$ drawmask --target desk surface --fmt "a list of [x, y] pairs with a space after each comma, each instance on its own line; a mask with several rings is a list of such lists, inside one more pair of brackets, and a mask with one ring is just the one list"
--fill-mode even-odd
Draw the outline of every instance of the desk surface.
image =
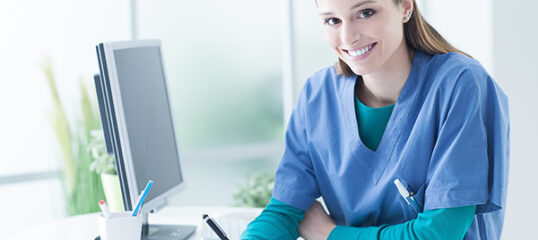
[[[10, 240], [33, 240], [37, 239], [44, 240], [62, 240], [85, 239], [92, 240], [99, 235], [97, 220], [97, 213], [87, 214], [70, 217], [60, 220], [39, 224], [11, 237]], [[204, 212], [212, 216], [220, 216], [233, 213], [246, 213], [254, 216], [260, 213], [262, 209], [246, 208], [218, 207], [166, 207], [157, 213], [150, 215], [148, 220], [150, 224], [177, 224], [194, 225], [198, 227], [196, 233], [188, 240], [201, 239], [201, 229], [202, 221], [201, 217]]]

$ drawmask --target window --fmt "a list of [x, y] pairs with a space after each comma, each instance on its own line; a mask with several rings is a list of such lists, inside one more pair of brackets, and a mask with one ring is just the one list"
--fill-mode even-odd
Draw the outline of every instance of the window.
[[186, 2], [170, 1], [162, 2], [138, 1], [138, 31], [140, 39], [155, 38], [162, 40], [164, 61], [168, 79], [168, 85], [180, 143], [183, 151], [281, 140], [283, 131], [282, 114], [281, 27], [282, 11], [280, 6], [270, 1], [236, 1], [190, 1]]
[[[172, 110], [175, 118], [175, 125], [181, 152], [183, 169], [188, 188], [171, 201], [172, 204], [201, 205], [216, 205], [231, 204], [232, 194], [238, 183], [257, 172], [273, 172], [282, 153], [284, 126], [283, 122], [282, 97], [282, 6], [271, 1], [247, 1], [234, 0], [230, 1], [166, 1], [162, 2], [146, 1], [137, 1], [137, 32], [140, 39], [161, 38]], [[215, 181], [210, 186], [203, 178], [211, 175]], [[220, 189], [208, 196], [207, 188]]]
[[[0, 18], [2, 34], [0, 41], [0, 64], [2, 71], [0, 94], [0, 153], [0, 192], [4, 193], [0, 199], [0, 205], [16, 207], [7, 210], [6, 216], [1, 223], [0, 236], [8, 236], [38, 223], [64, 217], [64, 198], [59, 173], [62, 167], [61, 154], [50, 123], [52, 104], [51, 95], [41, 66], [46, 59], [50, 59], [60, 95], [64, 103], [70, 103], [65, 106], [68, 117], [73, 117], [78, 106], [79, 79], [89, 86], [93, 83], [92, 75], [98, 71], [94, 46], [99, 41], [105, 40], [124, 39], [129, 36], [125, 26], [127, 19], [124, 9], [123, 3], [100, 0], [96, 1], [75, 2], [58, 0], [44, 1], [1, 1], [0, 6]], [[99, 18], [94, 14], [99, 12]]]

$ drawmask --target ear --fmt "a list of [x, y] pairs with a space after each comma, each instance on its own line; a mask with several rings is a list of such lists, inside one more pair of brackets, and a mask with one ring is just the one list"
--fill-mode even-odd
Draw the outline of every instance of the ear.
[[402, 0], [400, 6], [402, 17], [403, 22], [407, 22], [410, 19], [413, 12], [414, 6], [414, 0]]

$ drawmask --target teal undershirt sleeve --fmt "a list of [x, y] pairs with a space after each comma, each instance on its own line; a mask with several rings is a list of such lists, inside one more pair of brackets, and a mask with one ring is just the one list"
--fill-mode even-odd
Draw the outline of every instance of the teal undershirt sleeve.
[[[390, 240], [395, 239], [408, 240], [425, 239], [448, 240], [462, 239], [473, 221], [476, 208], [475, 204], [461, 207], [437, 209], [428, 210], [418, 214], [417, 218], [400, 224], [392, 225], [385, 225], [373, 227], [361, 227], [339, 226], [333, 229], [328, 238], [330, 240], [344, 239], [369, 240]], [[304, 211], [288, 205], [273, 198], [272, 197], [270, 202], [259, 216], [247, 226], [247, 229], [242, 233], [241, 240], [250, 240], [255, 239], [268, 240], [273, 239], [294, 240], [298, 238], [299, 234], [297, 229], [300, 221], [304, 218]]]
[[338, 226], [332, 230], [328, 238], [329, 240], [346, 239], [367, 240], [365, 239], [378, 240], [400, 239], [403, 240], [427, 239], [446, 240], [459, 240], [463, 239], [474, 218], [476, 206], [474, 205], [459, 207], [427, 210], [418, 214], [417, 218], [400, 224], [392, 225], [385, 225], [374, 227], [358, 227]]
[[250, 223], [242, 234], [240, 240], [270, 240], [275, 239], [288, 240], [294, 240], [299, 237], [298, 228], [299, 222], [303, 220], [305, 211], [291, 206], [272, 198], [271, 198], [270, 202], [258, 217]]

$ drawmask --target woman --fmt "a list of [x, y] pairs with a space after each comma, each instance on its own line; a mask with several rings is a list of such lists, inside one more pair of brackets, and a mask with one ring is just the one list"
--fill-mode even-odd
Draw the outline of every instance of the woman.
[[[249, 224], [241, 239], [295, 239], [300, 235], [308, 239], [499, 239], [503, 222], [507, 181], [509, 124], [507, 98], [479, 63], [447, 43], [421, 16], [414, 0], [316, 0], [329, 46], [336, 51], [339, 59], [337, 65], [321, 70], [306, 81], [292, 114], [286, 134], [286, 149], [277, 171], [272, 199], [261, 215]], [[398, 178], [409, 191], [414, 193], [416, 204], [402, 197], [393, 183]], [[322, 196], [330, 216], [315, 199]]]

